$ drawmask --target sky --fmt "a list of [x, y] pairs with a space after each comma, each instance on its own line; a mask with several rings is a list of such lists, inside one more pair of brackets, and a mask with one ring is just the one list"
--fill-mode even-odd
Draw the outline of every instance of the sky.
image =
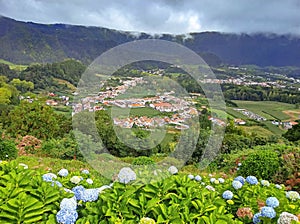
[[126, 31], [146, 32], [152, 34], [159, 34], [163, 33], [176, 34], [181, 34], [193, 32], [214, 31], [236, 33], [254, 33], [261, 32], [283, 34], [300, 34], [300, 0], [146, 0], [41, 0], [0, 0], [0, 14], [18, 20], [49, 24], [58, 23], [91, 26], [97, 26]]

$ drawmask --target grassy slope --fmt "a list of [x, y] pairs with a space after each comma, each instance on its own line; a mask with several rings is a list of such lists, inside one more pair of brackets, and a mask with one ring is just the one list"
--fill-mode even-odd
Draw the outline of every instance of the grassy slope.
[[20, 71], [24, 70], [29, 66], [25, 65], [20, 65], [14, 64], [8, 61], [1, 59], [0, 58], [0, 63], [6, 64], [9, 65], [10, 69], [18, 70]]
[[253, 134], [257, 134], [259, 136], [265, 136], [265, 137], [273, 135], [272, 131], [268, 130], [267, 129], [260, 126], [241, 126], [241, 127], [246, 133], [251, 134], [251, 133]]

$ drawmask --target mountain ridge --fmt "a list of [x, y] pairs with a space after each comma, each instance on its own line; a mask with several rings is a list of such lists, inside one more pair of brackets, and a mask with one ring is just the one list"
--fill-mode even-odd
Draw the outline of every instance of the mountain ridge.
[[[40, 63], [61, 61], [66, 58], [73, 58], [81, 61], [87, 64], [91, 62], [99, 55], [107, 50], [120, 44], [135, 40], [148, 39], [156, 36], [141, 32], [137, 34], [127, 31], [120, 31], [106, 28], [91, 26], [83, 26], [63, 24], [41, 24], [30, 22], [23, 22], [1, 16], [0, 21], [0, 58], [14, 63], [25, 64], [36, 62]], [[262, 34], [243, 34], [223, 33], [212, 31], [213, 32], [190, 33], [191, 39], [187, 39], [185, 35], [174, 35], [166, 34], [156, 35], [157, 39], [175, 41], [191, 49], [200, 55], [211, 65], [216, 65], [223, 63], [234, 65], [252, 64], [260, 66], [295, 66], [300, 67], [300, 38], [292, 35]]]

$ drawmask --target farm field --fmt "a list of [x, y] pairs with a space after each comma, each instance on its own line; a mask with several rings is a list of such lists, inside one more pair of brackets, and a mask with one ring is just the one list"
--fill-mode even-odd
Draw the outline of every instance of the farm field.
[[235, 110], [231, 107], [227, 107], [226, 110], [226, 111], [229, 117], [230, 116], [231, 116], [235, 118], [239, 118], [245, 120], [249, 119], [248, 117], [241, 113]]
[[237, 104], [239, 108], [247, 109], [248, 110], [264, 117], [269, 120], [279, 120], [286, 121], [291, 119], [291, 115], [290, 117], [289, 114], [282, 112], [287, 110], [292, 111], [299, 111], [300, 113], [300, 110], [295, 109], [295, 105], [291, 104], [278, 102], [270, 101], [245, 101], [233, 100], [233, 102]]

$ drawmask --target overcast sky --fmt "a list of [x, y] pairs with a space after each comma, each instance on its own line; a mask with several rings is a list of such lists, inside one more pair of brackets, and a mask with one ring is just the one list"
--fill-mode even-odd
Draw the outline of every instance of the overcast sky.
[[285, 33], [300, 34], [300, 0], [146, 0], [148, 1], [140, 0], [0, 0], [0, 14], [9, 17], [19, 20], [36, 22], [41, 23], [61, 23], [92, 26], [98, 26], [128, 31], [141, 31], [151, 33], [169, 33], [178, 34], [192, 32], [212, 31], [231, 32], [244, 32], [248, 33], [259, 32], [269, 32], [281, 34]]

